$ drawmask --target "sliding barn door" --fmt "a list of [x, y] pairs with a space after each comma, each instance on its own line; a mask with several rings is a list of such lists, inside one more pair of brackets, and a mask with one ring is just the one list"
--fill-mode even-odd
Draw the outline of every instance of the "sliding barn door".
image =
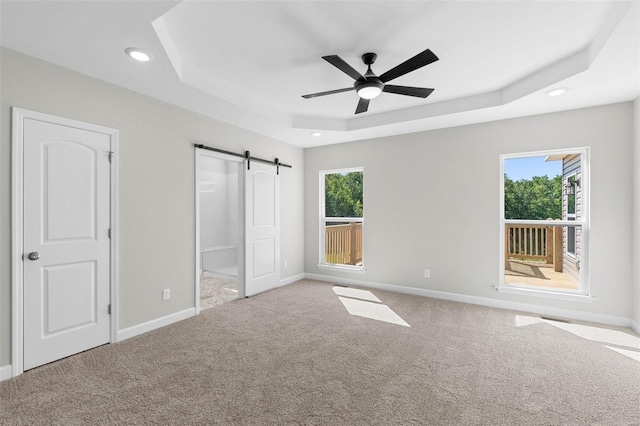
[[245, 241], [246, 260], [245, 267], [245, 296], [251, 296], [274, 288], [279, 285], [280, 275], [280, 185], [276, 167], [255, 162], [251, 162], [249, 171], [245, 165], [245, 222], [246, 226]]

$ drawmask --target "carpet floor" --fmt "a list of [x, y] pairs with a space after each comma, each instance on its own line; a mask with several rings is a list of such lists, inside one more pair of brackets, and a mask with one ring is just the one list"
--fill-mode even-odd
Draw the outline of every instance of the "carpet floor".
[[[587, 324], [568, 324], [541, 319], [536, 315], [375, 290], [356, 295], [327, 283], [305, 280], [250, 298], [230, 301], [184, 321], [114, 344], [106, 345], [26, 372], [18, 377], [0, 383], [0, 425], [217, 425], [638, 425], [640, 421], [640, 357], [640, 338], [628, 329]], [[382, 314], [383, 321], [370, 318]]]

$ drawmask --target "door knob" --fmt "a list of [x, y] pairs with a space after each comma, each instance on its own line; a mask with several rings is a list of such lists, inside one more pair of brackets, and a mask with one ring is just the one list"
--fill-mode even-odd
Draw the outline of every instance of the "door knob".
[[32, 260], [34, 261], [39, 259], [40, 257], [39, 253], [37, 252], [32, 252], [28, 254], [28, 259]]

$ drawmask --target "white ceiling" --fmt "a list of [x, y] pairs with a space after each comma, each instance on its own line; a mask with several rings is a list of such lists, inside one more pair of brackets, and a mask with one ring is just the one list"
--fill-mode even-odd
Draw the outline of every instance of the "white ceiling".
[[[640, 94], [640, 2], [590, 1], [469, 1], [191, 1], [1, 1], [1, 45], [280, 140], [304, 147], [420, 131], [632, 100]], [[370, 51], [379, 54], [373, 70], [379, 75], [427, 48], [431, 49], [441, 60], [394, 80], [392, 84], [436, 88], [430, 98], [422, 99], [385, 93], [371, 101], [368, 113], [354, 115], [358, 97], [354, 91], [305, 100], [303, 94], [350, 87], [354, 80], [320, 58], [336, 53], [363, 74], [366, 70], [359, 56]], [[149, 63], [138, 63], [123, 54], [125, 47], [139, 47], [154, 55]], [[549, 89], [562, 86], [571, 89], [564, 95], [553, 98], [545, 94]], [[311, 131], [322, 131], [322, 137], [311, 137]]]

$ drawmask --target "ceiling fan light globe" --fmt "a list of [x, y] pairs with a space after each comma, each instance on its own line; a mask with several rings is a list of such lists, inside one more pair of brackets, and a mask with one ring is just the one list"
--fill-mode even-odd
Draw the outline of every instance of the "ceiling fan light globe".
[[362, 98], [367, 99], [371, 99], [375, 98], [380, 95], [381, 91], [381, 89], [377, 87], [364, 87], [358, 90], [358, 95]]
[[359, 84], [356, 88], [356, 93], [357, 91], [359, 96], [363, 99], [371, 99], [376, 98], [382, 93], [382, 89], [385, 88], [383, 84], [376, 81], [369, 81]]

